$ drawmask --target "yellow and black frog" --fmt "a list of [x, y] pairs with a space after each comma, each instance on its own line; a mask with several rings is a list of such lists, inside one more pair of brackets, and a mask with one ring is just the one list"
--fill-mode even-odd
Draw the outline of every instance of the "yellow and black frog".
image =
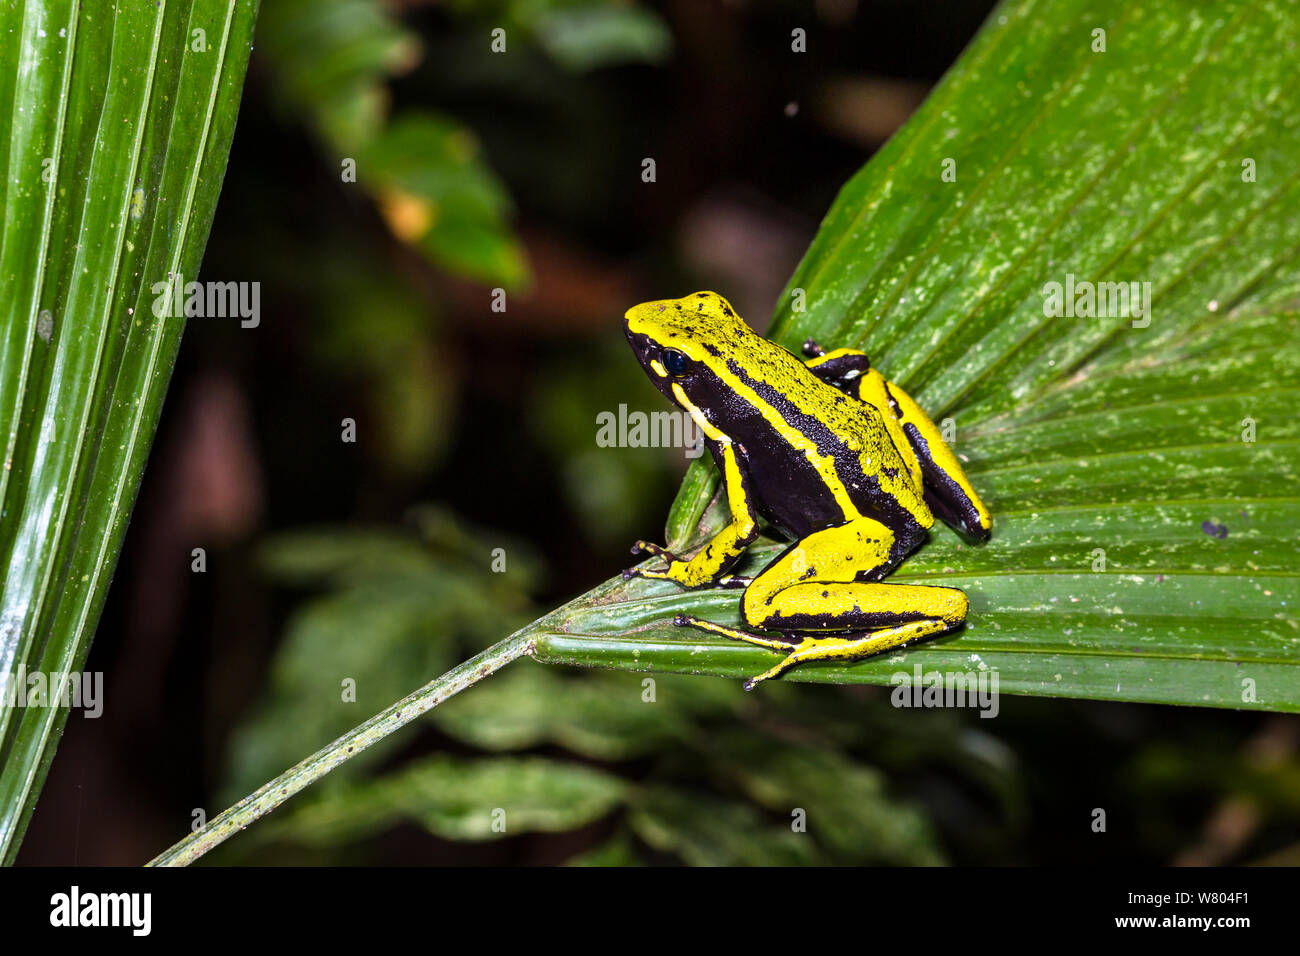
[[[686, 587], [743, 587], [742, 618], [761, 635], [680, 614], [675, 622], [786, 653], [773, 668], [745, 683], [746, 690], [799, 664], [819, 660], [856, 660], [949, 630], [965, 621], [969, 604], [963, 591], [947, 587], [882, 584], [880, 580], [923, 543], [936, 515], [973, 538], [988, 540], [992, 518], [935, 425], [910, 396], [871, 367], [866, 354], [849, 348], [826, 352], [810, 340], [804, 345], [807, 361], [753, 332], [721, 295], [701, 291], [688, 297], [641, 303], [625, 313], [627, 339], [653, 384], [695, 420], [721, 472], [731, 513], [730, 523], [687, 561], [648, 541], [638, 541], [632, 551], [652, 553], [668, 561], [664, 569], [634, 568], [624, 575], [671, 580]], [[757, 536], [760, 516], [795, 541], [751, 580], [727, 573]]]

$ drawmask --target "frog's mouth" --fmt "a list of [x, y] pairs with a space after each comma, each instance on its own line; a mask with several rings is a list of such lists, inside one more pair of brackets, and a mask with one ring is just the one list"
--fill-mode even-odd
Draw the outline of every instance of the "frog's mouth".
[[625, 320], [624, 328], [625, 334], [631, 348], [640, 363], [648, 369], [648, 363], [651, 353], [657, 346], [647, 334], [633, 332]]
[[649, 335], [635, 332], [625, 326], [625, 333], [632, 351], [647, 375], [662, 392], [666, 390], [660, 386], [664, 377], [652, 366], [662, 348]]

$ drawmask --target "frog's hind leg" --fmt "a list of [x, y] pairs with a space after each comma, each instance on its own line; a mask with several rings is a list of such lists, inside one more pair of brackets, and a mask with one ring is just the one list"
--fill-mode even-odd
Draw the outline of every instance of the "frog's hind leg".
[[926, 619], [872, 632], [819, 637], [805, 636], [796, 643], [794, 634], [788, 638], [762, 635], [680, 614], [673, 622], [680, 626], [688, 626], [787, 654], [783, 659], [764, 673], [744, 681], [744, 690], [751, 690], [759, 683], [778, 676], [799, 664], [814, 661], [854, 661], [866, 658], [948, 630], [952, 625], [942, 620]]
[[857, 661], [948, 630], [952, 625], [939, 619], [923, 619], [897, 626], [866, 633], [818, 637], [807, 636], [782, 660], [765, 672], [744, 682], [744, 688], [749, 691], [760, 682], [779, 676], [799, 664], [814, 661]]
[[920, 467], [925, 501], [935, 514], [950, 525], [961, 529], [977, 540], [987, 541], [991, 534], [992, 520], [991, 515], [971, 484], [956, 455], [944, 440], [938, 427], [911, 397], [896, 384], [886, 383], [887, 399], [897, 411], [897, 418], [903, 430], [904, 437]]
[[887, 526], [866, 517], [812, 534], [789, 549], [751, 583], [742, 600], [742, 612], [748, 626], [784, 635], [759, 635], [681, 615], [675, 622], [777, 650], [790, 650], [785, 659], [765, 673], [746, 682], [746, 689], [802, 663], [820, 660], [856, 661], [945, 631], [965, 621], [968, 605], [965, 593], [953, 588], [907, 585], [892, 585], [864, 579], [886, 572], [898, 561], [894, 534]]
[[965, 619], [968, 607], [966, 595], [958, 589], [934, 586], [883, 583], [879, 580], [903, 558], [909, 545], [899, 542], [890, 528], [865, 516], [847, 524], [814, 533], [792, 547], [754, 579], [742, 598], [742, 614], [747, 625], [769, 631], [801, 633], [875, 631], [932, 619], [953, 627]]
[[678, 626], [688, 626], [723, 636], [779, 651], [789, 651], [795, 648], [799, 643], [796, 637], [785, 638], [774, 635], [760, 635], [679, 613], [674, 619], [674, 624]]
[[793, 635], [777, 637], [757, 634], [685, 615], [678, 615], [673, 622], [680, 626], [688, 626], [788, 654], [779, 663], [762, 674], [746, 680], [743, 685], [745, 690], [752, 690], [756, 684], [778, 676], [798, 664], [819, 660], [860, 660], [946, 630], [951, 626], [943, 621], [921, 620], [872, 632], [818, 637]]

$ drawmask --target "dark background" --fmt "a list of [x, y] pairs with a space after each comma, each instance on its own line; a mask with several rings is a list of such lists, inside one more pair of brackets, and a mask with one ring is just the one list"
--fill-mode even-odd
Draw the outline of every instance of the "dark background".
[[[606, 475], [590, 471], [595, 412], [618, 404], [660, 408], [620, 339], [619, 318], [631, 303], [715, 287], [760, 328], [838, 189], [919, 103], [969, 41], [992, 5], [984, 2], [733, 2], [682, 0], [653, 4], [672, 36], [672, 52], [659, 63], [621, 63], [573, 73], [527, 45], [496, 61], [484, 56], [483, 23], [435, 3], [400, 4], [401, 21], [423, 42], [419, 63], [391, 81], [392, 108], [436, 108], [473, 130], [516, 207], [509, 225], [526, 249], [534, 280], [501, 315], [487, 309], [490, 286], [439, 266], [393, 237], [363, 191], [339, 182], [335, 162], [310, 123], [286, 109], [276, 65], [255, 48], [221, 200], [203, 266], [203, 278], [261, 281], [261, 327], [201, 319], [189, 324], [150, 462], [87, 669], [105, 672], [107, 707], [98, 721], [73, 713], [18, 860], [27, 864], [141, 864], [187, 832], [193, 807], [222, 807], [232, 737], [263, 695], [285, 626], [304, 596], [260, 571], [258, 551], [274, 533], [307, 527], [408, 526], [412, 507], [432, 501], [470, 528], [508, 535], [537, 556], [533, 608], [545, 611], [619, 571], [633, 537], [658, 538], [684, 462], [672, 449], [618, 449]], [[1294, 799], [1296, 719], [1185, 709], [1004, 697], [998, 721], [918, 711], [905, 716], [945, 739], [977, 736], [1007, 753], [1008, 797], [999, 804], [934, 758], [890, 775], [889, 787], [921, 806], [939, 832], [946, 859], [962, 863], [1227, 862], [1300, 858]], [[341, 852], [231, 848], [230, 862], [555, 863], [598, 843], [618, 822], [605, 821], [569, 834], [518, 836], [492, 843], [448, 842], [407, 824]], [[418, 320], [385, 328], [361, 304], [348, 313], [334, 284], [357, 273], [399, 290]], [[803, 687], [794, 692], [810, 707], [838, 706], [850, 718], [871, 690]], [[422, 728], [399, 756], [465, 748], [433, 728]], [[809, 54], [789, 55], [790, 29], [808, 29]], [[338, 422], [355, 417], [362, 440], [342, 445]], [[633, 780], [652, 772], [645, 759], [612, 767]], [[1089, 813], [1108, 807], [1108, 834], [1090, 832]], [[191, 573], [190, 550], [207, 548], [207, 573]], [[657, 182], [641, 182], [641, 159], [656, 157]], [[405, 673], [401, 685], [412, 690], [434, 674]]]

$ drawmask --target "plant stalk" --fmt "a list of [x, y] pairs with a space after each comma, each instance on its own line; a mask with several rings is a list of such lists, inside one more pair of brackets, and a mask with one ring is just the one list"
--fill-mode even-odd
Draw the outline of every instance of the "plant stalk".
[[217, 816], [204, 827], [181, 840], [149, 862], [147, 866], [186, 866], [285, 802], [291, 797], [354, 756], [466, 688], [489, 676], [510, 662], [531, 653], [534, 645], [529, 634], [536, 625], [530, 625], [433, 680], [417, 691], [400, 700], [277, 777]]

